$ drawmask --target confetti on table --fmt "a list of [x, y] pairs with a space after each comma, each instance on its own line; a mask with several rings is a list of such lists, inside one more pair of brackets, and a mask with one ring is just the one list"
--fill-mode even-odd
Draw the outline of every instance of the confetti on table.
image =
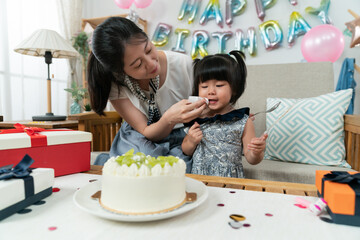
[[236, 191], [228, 191], [233, 194], [234, 193], [236, 193]]
[[226, 206], [224, 204], [220, 203], [216, 205], [220, 207]]
[[58, 188], [54, 188], [53, 187], [52, 192], [59, 192], [61, 190]]
[[274, 214], [268, 213], [266, 213], [265, 216], [272, 217], [273, 215]]
[[231, 226], [231, 227], [235, 229], [239, 229], [242, 225], [242, 223], [235, 221], [231, 221], [227, 223]]
[[248, 224], [243, 224], [243, 227], [250, 227], [252, 225]]
[[243, 216], [239, 214], [231, 214], [230, 217], [232, 219], [235, 221], [239, 221], [237, 222], [241, 221], [244, 221], [246, 218]]
[[57, 227], [56, 226], [52, 226], [48, 228], [49, 231], [53, 231], [57, 229]]
[[307, 208], [306, 206], [299, 204], [293, 204], [296, 206], [300, 208], [304, 208], [302, 209]]
[[93, 182], [98, 180], [97, 179], [90, 179], [89, 182]]

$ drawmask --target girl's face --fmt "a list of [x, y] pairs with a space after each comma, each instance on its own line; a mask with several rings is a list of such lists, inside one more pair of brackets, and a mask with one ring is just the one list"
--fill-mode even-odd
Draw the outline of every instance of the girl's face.
[[124, 72], [128, 75], [135, 79], [140, 80], [153, 78], [160, 74], [160, 66], [157, 51], [154, 45], [149, 40], [139, 44], [125, 44], [124, 61]]
[[220, 114], [224, 114], [228, 111], [230, 104], [229, 105], [232, 94], [232, 91], [230, 85], [227, 81], [224, 81], [212, 79], [213, 80], [208, 80], [199, 84], [199, 96], [208, 98], [209, 102], [208, 106], [211, 110], [216, 112]]

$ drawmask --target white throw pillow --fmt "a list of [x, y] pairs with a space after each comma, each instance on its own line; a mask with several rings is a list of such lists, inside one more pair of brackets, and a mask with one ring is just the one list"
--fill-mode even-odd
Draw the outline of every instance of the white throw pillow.
[[281, 101], [280, 106], [272, 112], [266, 115], [266, 126], [269, 136], [267, 140], [265, 155], [265, 159], [321, 165], [325, 165], [347, 167], [351, 167], [345, 160], [344, 129], [344, 120], [343, 116], [347, 110], [352, 96], [352, 89], [347, 89], [311, 98], [298, 99], [272, 98], [267, 98], [267, 109], [279, 101]]

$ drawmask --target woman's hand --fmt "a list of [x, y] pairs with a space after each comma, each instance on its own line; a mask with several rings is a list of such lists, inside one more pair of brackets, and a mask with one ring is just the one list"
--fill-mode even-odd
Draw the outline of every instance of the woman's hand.
[[170, 124], [184, 123], [189, 122], [194, 119], [200, 116], [205, 108], [207, 107], [206, 100], [202, 99], [196, 102], [192, 103], [186, 99], [184, 99], [170, 107], [163, 115], [163, 119], [164, 117], [168, 122]]

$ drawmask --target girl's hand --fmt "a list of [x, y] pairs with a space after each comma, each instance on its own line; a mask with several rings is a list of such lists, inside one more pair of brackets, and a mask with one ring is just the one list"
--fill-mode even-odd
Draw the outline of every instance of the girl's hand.
[[202, 132], [200, 128], [200, 125], [196, 122], [189, 128], [188, 135], [188, 140], [193, 144], [196, 146], [201, 140], [203, 136]]
[[206, 107], [206, 100], [202, 99], [196, 102], [192, 103], [186, 99], [184, 99], [170, 107], [163, 115], [164, 118], [167, 119], [168, 123], [174, 125], [178, 123], [184, 123], [189, 122], [194, 119], [199, 117], [203, 111]]
[[248, 151], [253, 151], [251, 152], [255, 155], [260, 155], [264, 153], [266, 146], [266, 140], [268, 136], [269, 135], [265, 133], [264, 135], [259, 138], [252, 138], [249, 144], [247, 145]]

